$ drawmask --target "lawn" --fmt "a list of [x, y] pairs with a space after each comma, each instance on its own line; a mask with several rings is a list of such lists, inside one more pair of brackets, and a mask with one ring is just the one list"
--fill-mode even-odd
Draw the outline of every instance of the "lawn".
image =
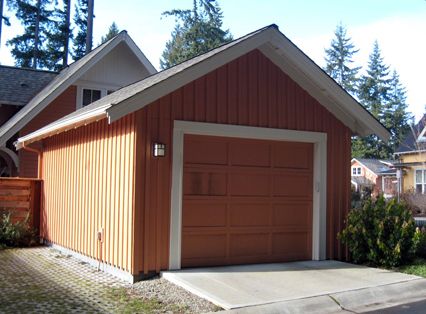
[[426, 278], [426, 259], [422, 258], [416, 258], [412, 263], [405, 265], [401, 266], [395, 270], [405, 273], [419, 276], [424, 277]]

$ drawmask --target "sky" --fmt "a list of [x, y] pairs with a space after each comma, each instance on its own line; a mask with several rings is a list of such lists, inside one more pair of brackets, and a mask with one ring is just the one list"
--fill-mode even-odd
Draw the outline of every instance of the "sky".
[[[407, 91], [407, 101], [409, 105], [409, 111], [413, 113], [417, 121], [426, 111], [425, 75], [426, 71], [426, 0], [302, 0], [264, 0], [260, 1], [250, 0], [218, 0], [224, 15], [224, 28], [229, 29], [235, 39], [270, 24], [277, 24], [282, 32], [320, 66], [324, 66], [324, 49], [330, 45], [336, 27], [340, 22], [345, 26], [353, 43], [359, 51], [354, 58], [355, 64], [363, 67], [361, 72], [365, 71], [374, 41], [378, 41], [385, 63], [400, 74], [400, 78]], [[121, 30], [125, 29], [155, 67], [159, 70], [159, 59], [174, 26], [174, 17], [162, 17], [161, 13], [175, 8], [190, 9], [193, 1], [189, 0], [95, 0], [94, 39], [94, 46], [97, 46], [111, 24], [114, 20]], [[4, 65], [13, 65], [13, 59], [10, 54], [9, 49], [4, 43], [22, 30], [19, 22], [12, 18], [12, 27], [3, 26], [2, 43], [0, 47], [0, 63]], [[6, 14], [12, 16], [6, 9]]]

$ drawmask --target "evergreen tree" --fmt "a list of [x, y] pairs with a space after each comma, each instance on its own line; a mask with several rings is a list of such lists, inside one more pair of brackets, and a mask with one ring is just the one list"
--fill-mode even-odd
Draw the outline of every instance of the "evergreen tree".
[[9, 18], [3, 14], [5, 0], [0, 0], [0, 47], [1, 45], [1, 41], [2, 29], [3, 23], [7, 26], [11, 26]]
[[406, 102], [406, 90], [402, 85], [400, 81], [399, 76], [396, 70], [394, 70], [391, 77], [390, 82], [389, 98], [386, 107], [384, 120], [384, 124], [390, 131], [392, 135], [389, 144], [393, 152], [400, 145], [410, 130], [410, 121], [412, 117], [407, 113], [408, 104]]
[[119, 34], [119, 29], [116, 23], [114, 21], [109, 28], [107, 33], [106, 35], [101, 37], [101, 44], [111, 39], [117, 35]]
[[347, 36], [346, 28], [341, 24], [336, 27], [335, 36], [332, 40], [329, 48], [325, 49], [326, 57], [325, 56], [326, 64], [324, 70], [344, 88], [348, 92], [353, 95], [357, 92], [358, 72], [361, 67], [356, 67], [352, 66], [353, 61], [353, 57], [359, 50], [355, 49], [355, 47], [351, 42], [351, 38]]
[[68, 54], [68, 45], [70, 38], [72, 35], [70, 27], [69, 15], [70, 5], [70, 0], [65, 0], [62, 4], [62, 9], [58, 4], [58, 2], [55, 3], [55, 8], [53, 12], [52, 30], [48, 33], [47, 38], [47, 46], [46, 46], [49, 57], [47, 61], [47, 68], [53, 70], [58, 71], [67, 66]]
[[228, 42], [233, 39], [228, 30], [222, 30], [222, 24], [223, 14], [216, 0], [193, 0], [193, 6], [192, 10], [184, 10], [176, 9], [164, 12], [162, 16], [174, 16], [176, 21], [176, 25], [171, 35], [173, 37], [167, 42], [160, 61], [161, 68], [164, 69], [189, 59], [193, 57], [206, 52], [224, 43]]
[[34, 1], [30, 0], [14, 0], [10, 2], [10, 7], [16, 11], [16, 16], [24, 27], [24, 32], [22, 35], [18, 35], [7, 42], [8, 45], [13, 47], [11, 52], [15, 60], [16, 65], [23, 67], [43, 68], [47, 66], [49, 56], [47, 52], [44, 44], [46, 41], [51, 24], [51, 19], [52, 11], [48, 9], [51, 2], [50, 0], [38, 0]]
[[86, 54], [86, 36], [87, 32], [88, 12], [88, 0], [78, 0], [77, 3], [78, 3], [75, 7], [74, 23], [75, 23], [77, 29], [77, 33], [73, 40], [73, 45], [74, 47], [72, 55], [74, 60], [78, 60]]

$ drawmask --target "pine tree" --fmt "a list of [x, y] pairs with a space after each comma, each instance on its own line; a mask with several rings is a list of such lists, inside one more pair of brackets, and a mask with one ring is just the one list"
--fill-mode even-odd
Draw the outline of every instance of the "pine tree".
[[73, 51], [72, 56], [74, 60], [78, 60], [86, 54], [86, 36], [87, 32], [88, 12], [88, 0], [77, 0], [78, 4], [75, 7], [74, 23], [75, 23], [77, 29], [77, 33], [73, 40], [73, 44], [74, 48]]
[[52, 22], [51, 20], [52, 10], [48, 9], [51, 2], [50, 0], [39, 0], [35, 1], [27, 0], [14, 0], [10, 2], [10, 7], [16, 11], [16, 16], [24, 27], [24, 32], [22, 35], [18, 35], [7, 42], [7, 45], [13, 47], [11, 52], [15, 60], [16, 65], [23, 67], [43, 68], [47, 66], [48, 54], [44, 45]]
[[52, 29], [47, 36], [47, 43], [46, 47], [49, 57], [47, 61], [47, 68], [53, 70], [58, 71], [67, 66], [68, 61], [68, 44], [71, 37], [72, 39], [72, 35], [70, 27], [69, 15], [70, 11], [70, 0], [67, 0], [62, 2], [62, 8], [56, 4], [53, 14]]
[[2, 29], [3, 23], [7, 26], [11, 26], [9, 18], [3, 14], [5, 0], [0, 0], [0, 47], [1, 45], [1, 41]]
[[384, 124], [390, 131], [392, 135], [389, 144], [393, 151], [400, 145], [410, 130], [410, 121], [412, 117], [407, 113], [408, 104], [406, 102], [406, 91], [400, 82], [399, 75], [396, 70], [394, 70], [391, 77], [390, 82], [390, 86], [388, 98], [389, 98], [386, 107], [384, 120]]
[[176, 20], [176, 24], [171, 36], [172, 38], [167, 42], [160, 61], [161, 68], [164, 69], [206, 52], [222, 44], [232, 40], [229, 30], [222, 30], [222, 24], [223, 14], [216, 0], [194, 0], [192, 10], [184, 10], [176, 9], [164, 12], [162, 16], [174, 16]]
[[351, 42], [351, 38], [347, 36], [346, 28], [341, 23], [336, 27], [335, 36], [332, 40], [329, 48], [325, 49], [326, 57], [325, 56], [326, 64], [324, 70], [344, 88], [348, 92], [355, 96], [357, 90], [358, 74], [361, 67], [357, 67], [351, 66], [353, 62], [353, 57], [359, 50], [355, 49], [355, 47]]
[[107, 33], [106, 35], [101, 37], [101, 44], [111, 39], [117, 35], [119, 34], [119, 29], [116, 23], [114, 21], [109, 28]]

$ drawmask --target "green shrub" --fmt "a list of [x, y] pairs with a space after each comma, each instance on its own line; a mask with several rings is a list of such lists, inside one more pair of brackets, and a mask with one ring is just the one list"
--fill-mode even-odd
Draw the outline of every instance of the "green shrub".
[[351, 210], [348, 215], [346, 228], [339, 234], [339, 238], [343, 243], [347, 245], [353, 261], [357, 263], [367, 263], [377, 266], [394, 267], [402, 264], [405, 260], [409, 259], [414, 255], [416, 248], [415, 229], [416, 231], [415, 222], [410, 211], [405, 204], [392, 200], [387, 203], [382, 195], [376, 200], [367, 199], [362, 208]]
[[426, 229], [425, 227], [419, 228], [417, 226], [414, 238], [415, 253], [417, 257], [419, 257], [426, 258]]
[[13, 223], [11, 220], [11, 213], [10, 212], [3, 214], [0, 218], [0, 248], [5, 247], [13, 247], [28, 246], [32, 245], [36, 243], [36, 233], [34, 229], [30, 227], [29, 222], [29, 215], [22, 221], [17, 222]]

